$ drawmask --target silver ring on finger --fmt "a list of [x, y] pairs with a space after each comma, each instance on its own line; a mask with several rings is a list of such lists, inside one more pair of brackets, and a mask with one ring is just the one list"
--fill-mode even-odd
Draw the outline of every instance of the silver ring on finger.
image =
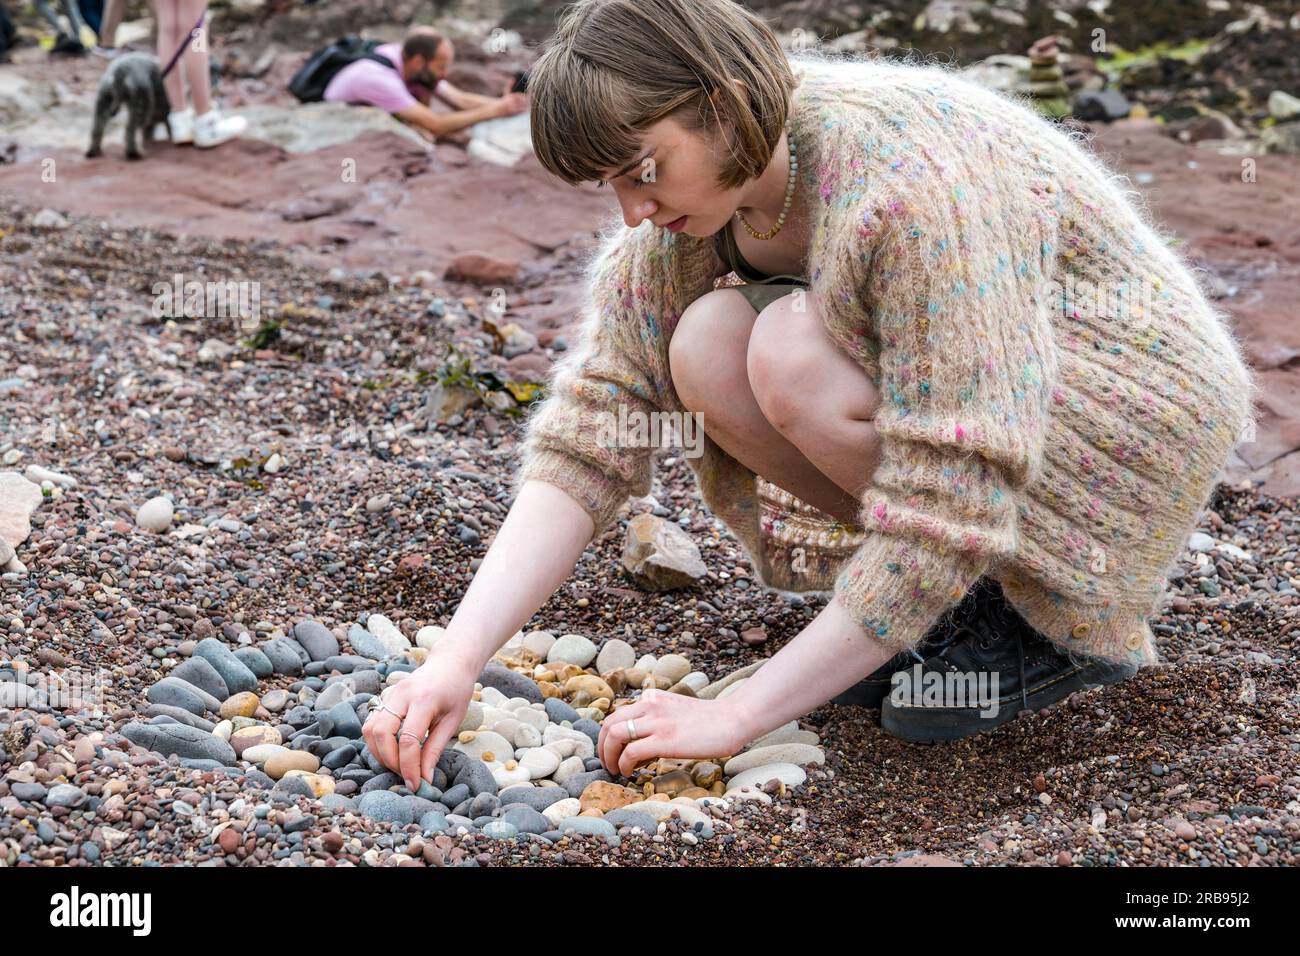
[[417, 744], [422, 746], [427, 738], [422, 738], [412, 732], [400, 731], [397, 736], [400, 737], [405, 736], [409, 736], [416, 740]]
[[630, 718], [626, 721], [629, 742], [637, 740], [638, 736], [635, 727], [634, 720]]

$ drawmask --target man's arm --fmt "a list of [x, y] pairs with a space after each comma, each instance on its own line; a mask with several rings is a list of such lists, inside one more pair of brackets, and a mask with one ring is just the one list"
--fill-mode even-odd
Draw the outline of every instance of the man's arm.
[[444, 79], [438, 82], [433, 92], [457, 110], [468, 110], [494, 102], [497, 98], [484, 96], [459, 89], [448, 81]]
[[500, 115], [498, 101], [489, 101], [489, 104], [445, 114], [435, 114], [425, 105], [415, 102], [392, 114], [398, 118], [437, 137], [445, 135]]

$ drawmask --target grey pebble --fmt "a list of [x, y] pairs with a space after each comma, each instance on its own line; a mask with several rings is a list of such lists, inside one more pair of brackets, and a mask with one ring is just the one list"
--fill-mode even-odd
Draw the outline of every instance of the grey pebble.
[[493, 820], [482, 827], [482, 833], [490, 838], [501, 840], [518, 838], [520, 831], [516, 826], [503, 820]]
[[559, 801], [568, 797], [568, 793], [561, 787], [510, 787], [498, 794], [502, 806], [507, 808], [513, 805], [523, 804], [539, 812]]
[[576, 710], [566, 702], [558, 698], [547, 698], [544, 703], [545, 711], [550, 721], [557, 724], [567, 721], [573, 723], [581, 719]]
[[234, 651], [234, 656], [241, 662], [259, 679], [269, 678], [274, 674], [274, 668], [272, 662], [264, 652], [255, 647], [243, 647]]
[[551, 828], [551, 822], [538, 811], [526, 805], [517, 804], [502, 811], [500, 819], [505, 822], [512, 824], [519, 832], [524, 833], [542, 834]]
[[356, 654], [374, 661], [384, 660], [388, 655], [387, 649], [382, 642], [365, 628], [358, 624], [354, 624], [349, 627], [347, 634], [347, 640]]
[[361, 786], [361, 792], [365, 794], [376, 791], [386, 791], [393, 786], [400, 785], [404, 782], [398, 774], [386, 770], [372, 777]]
[[363, 816], [376, 821], [397, 823], [403, 826], [413, 822], [411, 808], [403, 797], [386, 790], [374, 790], [364, 794], [357, 803], [358, 810]]
[[260, 645], [263, 652], [271, 662], [275, 673], [293, 676], [303, 673], [303, 664], [295, 648], [297, 643], [285, 638], [274, 639]]
[[339, 654], [340, 650], [338, 641], [330, 630], [318, 622], [311, 620], [304, 620], [295, 625], [294, 637], [307, 652], [313, 662], [323, 662], [330, 657]]
[[257, 679], [253, 672], [218, 638], [205, 638], [196, 645], [193, 655], [206, 659], [216, 670], [225, 682], [230, 694], [257, 690]]
[[191, 656], [169, 672], [169, 676], [173, 676], [201, 689], [218, 700], [224, 700], [230, 696], [230, 692], [224, 680], [214, 667], [203, 657]]
[[151, 703], [142, 711], [142, 715], [150, 718], [167, 717], [179, 723], [185, 724], [210, 733], [215, 729], [215, 724], [211, 721], [182, 709], [165, 704]]
[[123, 734], [131, 742], [150, 750], [168, 755], [175, 754], [180, 757], [206, 758], [220, 761], [224, 766], [235, 763], [235, 754], [229, 743], [217, 736], [183, 724], [168, 724], [160, 725], [131, 722], [121, 729]]
[[210, 711], [215, 713], [220, 708], [220, 701], [199, 688], [179, 678], [169, 675], [150, 686], [146, 692], [146, 697], [150, 702], [178, 708], [200, 717]]
[[489, 662], [479, 676], [479, 682], [485, 687], [491, 686], [500, 691], [508, 698], [521, 697], [531, 702], [543, 702], [544, 698], [538, 684], [529, 678], [494, 662]]

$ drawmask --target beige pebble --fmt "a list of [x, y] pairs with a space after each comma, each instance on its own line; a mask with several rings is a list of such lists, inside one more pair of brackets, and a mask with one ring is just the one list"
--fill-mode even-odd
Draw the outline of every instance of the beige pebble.
[[242, 692], [231, 696], [221, 704], [219, 713], [222, 718], [229, 719], [239, 716], [250, 717], [255, 713], [260, 704], [258, 696], [251, 692]]
[[274, 780], [279, 780], [291, 770], [300, 770], [313, 773], [320, 767], [319, 759], [307, 751], [286, 750], [279, 753], [272, 754], [267, 760], [264, 767], [264, 772]]

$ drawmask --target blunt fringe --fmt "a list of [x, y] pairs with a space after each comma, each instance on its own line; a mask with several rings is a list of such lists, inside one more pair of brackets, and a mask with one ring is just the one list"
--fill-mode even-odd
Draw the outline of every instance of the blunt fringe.
[[[645, 129], [670, 116], [689, 130], [718, 132], [729, 151], [718, 172], [718, 188], [733, 188], [763, 172], [769, 162], [786, 122], [790, 95], [799, 83], [776, 36], [762, 19], [731, 0], [579, 0], [563, 9], [555, 35], [529, 73], [531, 139], [537, 158], [548, 171], [571, 184], [602, 179], [609, 169], [620, 169], [634, 158]], [[732, 80], [739, 80], [745, 91], [743, 95]]]

